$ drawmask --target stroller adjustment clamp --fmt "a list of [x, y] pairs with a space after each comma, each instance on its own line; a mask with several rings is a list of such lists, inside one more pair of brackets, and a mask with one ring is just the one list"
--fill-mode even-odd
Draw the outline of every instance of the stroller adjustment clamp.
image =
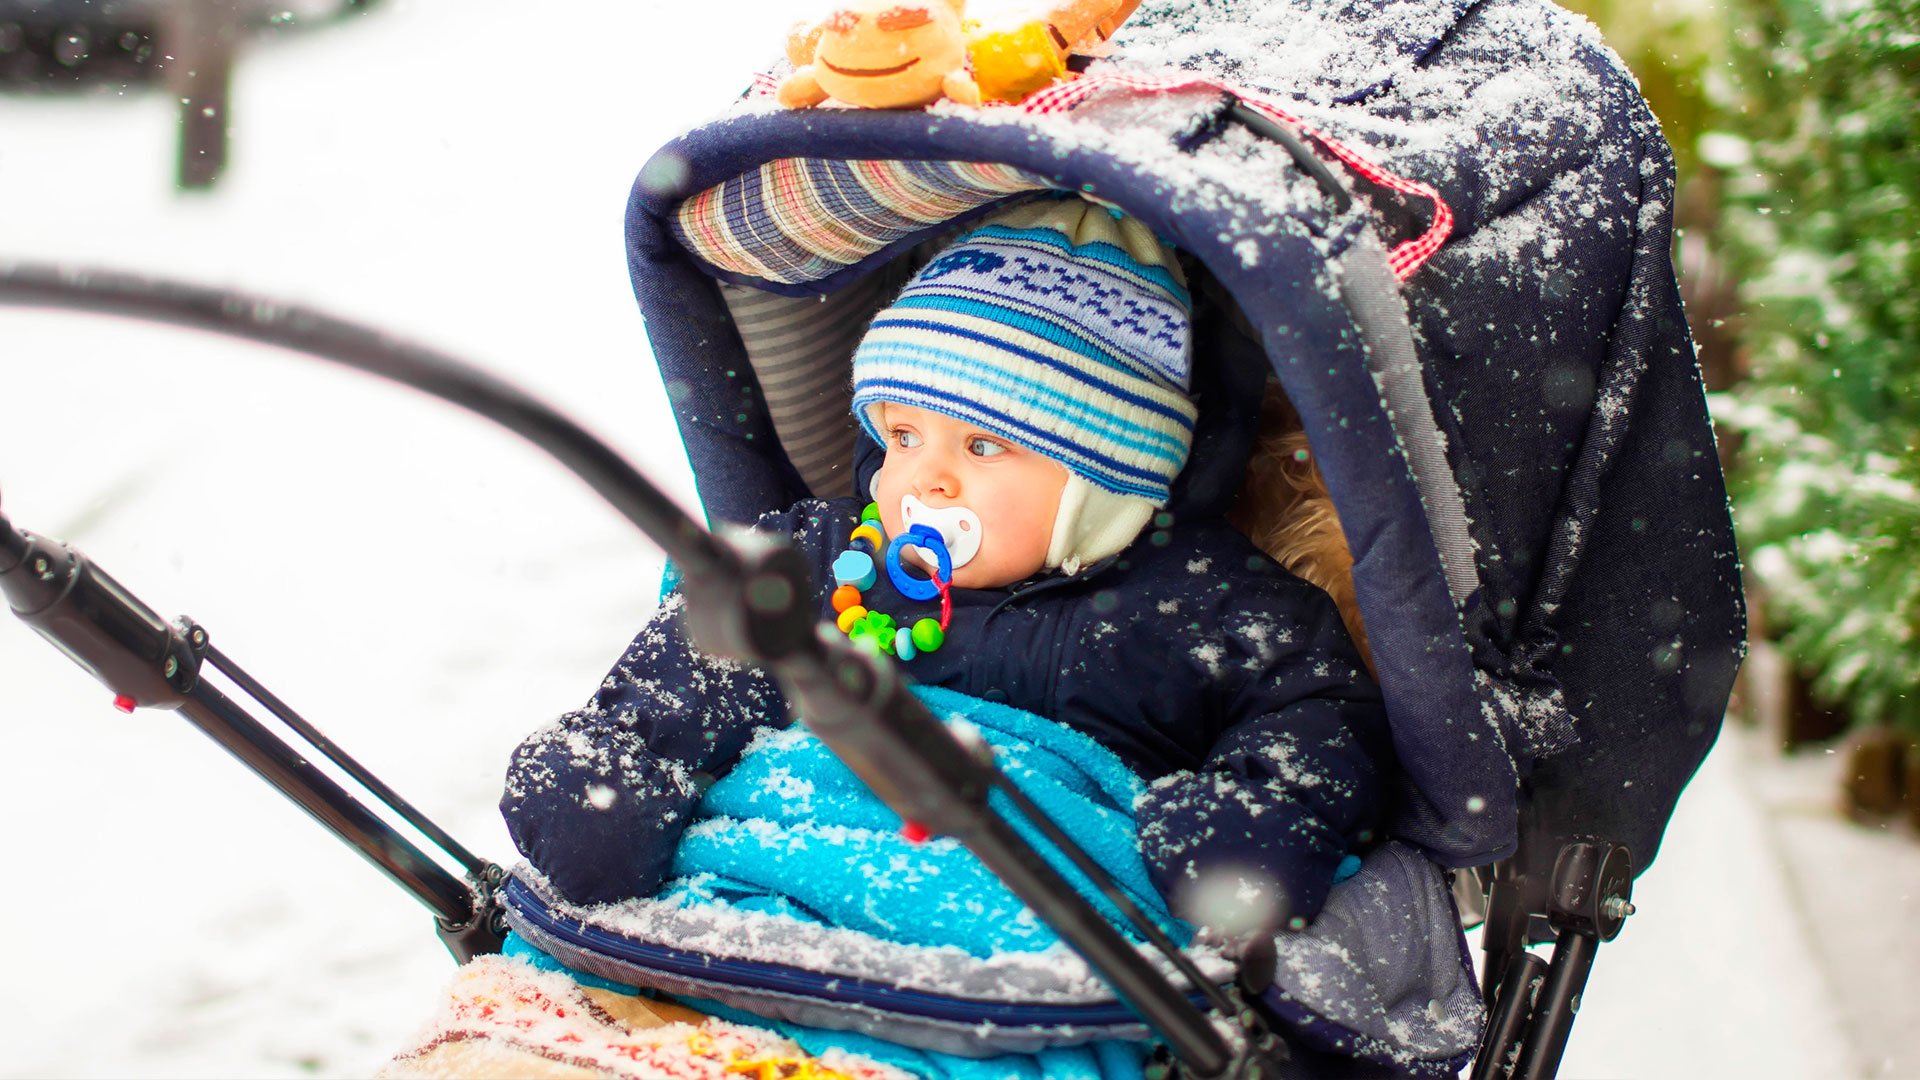
[[[1491, 904], [1485, 931], [1486, 951], [1483, 990], [1491, 1012], [1471, 1080], [1536, 1080], [1556, 1074], [1599, 944], [1617, 937], [1631, 913], [1632, 858], [1625, 845], [1584, 837], [1561, 846], [1549, 879], [1516, 871], [1525, 861], [1519, 857], [1498, 864], [1491, 891]], [[1550, 963], [1526, 950], [1531, 925], [1543, 910], [1556, 947]]]

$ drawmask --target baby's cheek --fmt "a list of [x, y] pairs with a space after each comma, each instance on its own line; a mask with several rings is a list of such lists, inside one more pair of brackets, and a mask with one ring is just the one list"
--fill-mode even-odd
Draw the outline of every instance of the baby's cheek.
[[1024, 522], [1020, 540], [1020, 556], [1023, 560], [1035, 563], [1035, 569], [1045, 559], [1051, 540], [1051, 520], [1043, 524], [1030, 517]]
[[982, 516], [981, 556], [1006, 575], [1009, 582], [1018, 580], [1028, 575], [1045, 553], [1045, 538], [1035, 539], [1031, 523], [1031, 508], [1023, 504], [997, 506], [998, 513]]
[[900, 505], [902, 492], [884, 465], [876, 477], [874, 488], [874, 500], [878, 505], [883, 530], [888, 538], [898, 535], [902, 527], [900, 512]]

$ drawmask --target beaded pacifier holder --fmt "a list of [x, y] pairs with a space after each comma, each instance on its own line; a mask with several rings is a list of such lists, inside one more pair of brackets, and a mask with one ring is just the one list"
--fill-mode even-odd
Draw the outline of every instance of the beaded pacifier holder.
[[[920, 653], [937, 651], [943, 644], [951, 619], [952, 607], [950, 589], [953, 570], [951, 555], [937, 529], [918, 524], [888, 543], [881, 529], [877, 504], [871, 502], [862, 510], [861, 521], [850, 534], [850, 548], [835, 559], [832, 572], [837, 586], [830, 600], [838, 616], [836, 626], [856, 644], [909, 662]], [[940, 616], [919, 618], [911, 627], [897, 625], [892, 615], [867, 609], [861, 595], [878, 581], [877, 557], [881, 557], [893, 586], [907, 599], [921, 601], [940, 599]], [[938, 567], [929, 581], [912, 576], [901, 566], [901, 555], [907, 548], [919, 548], [933, 557]]]

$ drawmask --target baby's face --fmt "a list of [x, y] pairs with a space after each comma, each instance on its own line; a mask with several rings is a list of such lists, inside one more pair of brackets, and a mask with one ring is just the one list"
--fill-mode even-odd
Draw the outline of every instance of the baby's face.
[[879, 406], [879, 425], [888, 448], [874, 488], [883, 526], [890, 540], [917, 522], [940, 528], [956, 562], [953, 585], [967, 589], [1005, 586], [1032, 576], [1043, 567], [1068, 472], [1062, 464], [975, 425], [924, 409], [890, 402]]

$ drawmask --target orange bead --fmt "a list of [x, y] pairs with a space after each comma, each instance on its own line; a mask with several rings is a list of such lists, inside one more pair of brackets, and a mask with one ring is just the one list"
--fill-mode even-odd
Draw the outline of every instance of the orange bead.
[[867, 609], [860, 605], [856, 604], [841, 611], [837, 621], [837, 626], [842, 633], [848, 633], [852, 626], [867, 615]]
[[835, 589], [831, 597], [832, 608], [837, 612], [843, 612], [849, 608], [859, 604], [862, 598], [860, 590], [852, 585], [843, 585]]

